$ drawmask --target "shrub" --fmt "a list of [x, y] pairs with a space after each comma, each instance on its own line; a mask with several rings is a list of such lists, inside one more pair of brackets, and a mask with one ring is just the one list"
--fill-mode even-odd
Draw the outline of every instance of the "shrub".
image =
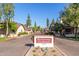
[[17, 35], [22, 35], [29, 34], [27, 32], [21, 32]]
[[11, 31], [16, 32], [17, 28], [17, 24], [14, 22], [10, 22], [9, 25]]

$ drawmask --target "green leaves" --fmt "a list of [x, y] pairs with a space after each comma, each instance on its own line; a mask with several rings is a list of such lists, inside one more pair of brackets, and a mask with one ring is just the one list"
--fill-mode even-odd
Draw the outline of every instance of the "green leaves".
[[6, 17], [10, 17], [10, 18], [14, 16], [14, 8], [13, 4], [9, 4], [11, 3], [8, 4], [8, 3], [5, 4], [3, 4], [3, 10], [4, 14]]
[[[2, 3], [2, 4], [0, 4], [0, 20], [2, 15], [3, 16], [3, 18], [5, 21], [4, 21], [4, 25], [3, 26], [1, 25], [1, 28], [3, 28], [3, 27], [6, 29], [6, 35], [8, 35], [10, 31], [12, 31], [12, 30], [16, 30], [15, 25], [14, 23], [11, 23], [12, 21], [10, 21], [13, 17], [14, 16], [14, 5], [12, 3]], [[10, 23], [11, 23], [11, 24]]]
[[[70, 4], [68, 8], [66, 8], [62, 13], [62, 17], [60, 13], [60, 16], [61, 20], [62, 20], [64, 25], [66, 25], [66, 24], [75, 28], [76, 29], [75, 32], [75, 38], [77, 38], [77, 31], [79, 24], [79, 3], [72, 3], [74, 4]], [[64, 13], [64, 14], [63, 15], [63, 13]]]
[[[74, 4], [70, 4], [68, 8], [65, 9], [62, 13], [62, 14], [61, 18], [64, 24], [69, 24], [71, 26], [77, 27], [79, 23], [79, 4], [77, 3], [72, 3]], [[63, 13], [64, 13], [64, 14], [63, 15]]]
[[17, 24], [15, 22], [11, 22], [10, 24], [9, 22], [9, 26], [11, 30], [15, 32], [17, 29]]
[[37, 25], [35, 21], [33, 29], [35, 33], [36, 30], [37, 32]]
[[31, 25], [31, 21], [29, 13], [26, 21], [27, 28], [28, 27], [32, 26]]
[[2, 4], [0, 4], [0, 18], [1, 20], [2, 12]]
[[0, 24], [0, 29], [4, 28], [4, 24]]
[[54, 18], [51, 23], [49, 28], [51, 31], [54, 30], [54, 25], [55, 23]]
[[47, 28], [49, 28], [49, 19], [47, 18], [46, 20]]
[[1, 20], [2, 13], [1, 9], [0, 12], [0, 18]]

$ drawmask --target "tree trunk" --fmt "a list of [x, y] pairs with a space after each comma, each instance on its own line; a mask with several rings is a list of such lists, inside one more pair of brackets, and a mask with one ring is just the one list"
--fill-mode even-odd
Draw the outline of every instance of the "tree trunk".
[[75, 30], [75, 38], [77, 41], [77, 31], [78, 27], [76, 27]]
[[6, 36], [8, 36], [8, 20], [6, 20]]

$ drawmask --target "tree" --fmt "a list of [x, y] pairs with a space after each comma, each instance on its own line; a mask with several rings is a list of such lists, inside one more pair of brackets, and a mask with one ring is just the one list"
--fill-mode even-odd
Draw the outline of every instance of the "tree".
[[52, 31], [54, 30], [54, 26], [55, 22], [53, 18], [52, 21], [50, 25], [49, 30]]
[[32, 26], [31, 25], [31, 21], [29, 13], [26, 21], [27, 28], [28, 27]]
[[33, 31], [36, 32], [37, 30], [36, 20], [34, 24]]
[[0, 24], [1, 27], [5, 29], [6, 29], [6, 36], [11, 32], [16, 30], [15, 26], [16, 28], [16, 24], [12, 21], [12, 19], [14, 15], [14, 5], [10, 3], [6, 3], [4, 4], [0, 4], [0, 20], [2, 16], [4, 20], [3, 24]]
[[36, 21], [35, 20], [34, 27], [37, 27]]
[[37, 25], [37, 30], [41, 32], [42, 32], [42, 27], [38, 26]]
[[72, 12], [72, 19], [71, 26], [74, 26], [76, 30], [75, 33], [75, 38], [77, 38], [77, 33], [79, 22], [79, 4], [78, 3], [74, 3], [70, 5], [70, 10], [72, 10], [71, 14]]
[[17, 28], [16, 26], [18, 25], [14, 22], [10, 22], [9, 25], [9, 26], [11, 30], [11, 32], [16, 32]]
[[35, 21], [34, 27], [34, 31], [37, 31], [37, 26]]
[[2, 11], [2, 4], [0, 4], [0, 21], [1, 23]]
[[75, 38], [77, 38], [77, 33], [79, 22], [79, 4], [77, 3], [72, 3], [74, 4], [70, 4], [69, 7], [64, 10], [61, 15], [62, 15], [61, 18], [64, 24], [66, 24], [75, 28], [76, 29], [75, 32]]
[[37, 26], [37, 31], [40, 31], [40, 26]]
[[60, 25], [58, 21], [58, 19], [57, 19], [54, 25], [54, 28], [55, 32], [59, 33], [58, 32], [60, 27], [58, 26]]
[[47, 28], [49, 28], [49, 19], [47, 18], [46, 20]]
[[9, 28], [10, 30], [9, 26], [10, 21], [11, 23], [11, 18], [13, 18], [14, 14], [14, 5], [13, 4], [5, 3], [7, 4], [2, 4], [4, 17], [5, 18], [6, 26], [6, 37], [9, 33]]
[[70, 23], [72, 19], [70, 11], [68, 8], [65, 8], [64, 11], [63, 10], [60, 16], [61, 21], [62, 20], [64, 25], [70, 25]]

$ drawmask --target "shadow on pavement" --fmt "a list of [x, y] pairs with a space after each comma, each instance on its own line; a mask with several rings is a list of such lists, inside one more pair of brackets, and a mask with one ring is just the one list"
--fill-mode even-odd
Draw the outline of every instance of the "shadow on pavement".
[[29, 44], [25, 44], [25, 46], [29, 46], [30, 47], [35, 45], [31, 43]]

